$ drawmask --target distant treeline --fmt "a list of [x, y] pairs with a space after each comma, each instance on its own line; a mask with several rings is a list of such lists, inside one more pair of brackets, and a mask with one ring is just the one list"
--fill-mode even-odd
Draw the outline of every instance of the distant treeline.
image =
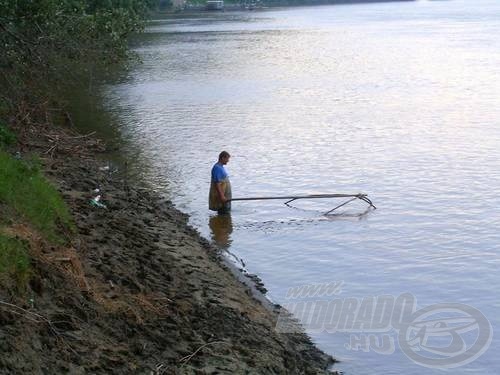
[[10, 122], [15, 121], [25, 122], [48, 121], [61, 107], [60, 89], [72, 81], [86, 79], [95, 68], [119, 61], [126, 53], [126, 41], [129, 34], [141, 29], [146, 12], [153, 5], [157, 5], [157, 1], [147, 0], [38, 0], [34, 1], [0, 0], [0, 119]]
[[260, 2], [266, 5], [270, 6], [274, 6], [301, 5], [310, 5], [331, 4], [342, 4], [365, 3], [389, 2], [404, 1], [417, 1], [415, 0], [260, 0]]
[[[319, 5], [324, 5], [366, 3], [394, 2], [409, 1], [418, 1], [416, 0], [224, 0], [225, 8], [230, 10], [234, 8], [234, 10], [253, 5], [257, 8], [262, 7], [277, 7], [296, 6]], [[186, 10], [194, 10], [199, 11], [205, 9], [207, 0], [188, 0], [184, 5]], [[157, 8], [161, 11], [175, 10], [171, 0], [159, 0]]]
[[[340, 4], [369, 3], [385, 2], [408, 1], [417, 1], [415, 0], [224, 0], [225, 5], [231, 7], [241, 5], [246, 5], [250, 3], [265, 6], [283, 6], [306, 5]], [[187, 3], [189, 9], [189, 5], [199, 6], [203, 6], [206, 4], [206, 0], [188, 0]], [[160, 9], [165, 9], [172, 6], [171, 0], [159, 0]]]

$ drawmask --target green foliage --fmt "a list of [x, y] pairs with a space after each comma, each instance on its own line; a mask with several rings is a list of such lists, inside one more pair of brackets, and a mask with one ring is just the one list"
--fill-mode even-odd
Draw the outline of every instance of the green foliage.
[[0, 146], [6, 146], [14, 144], [16, 140], [15, 136], [10, 130], [0, 123]]
[[0, 280], [5, 281], [5, 279], [14, 279], [17, 285], [20, 289], [24, 289], [30, 274], [30, 262], [27, 250], [28, 246], [26, 242], [18, 239], [6, 236], [0, 233]]
[[128, 35], [142, 28], [150, 0], [0, 0], [0, 88], [0, 102], [7, 104], [10, 116], [28, 122], [34, 122], [47, 119], [47, 115], [62, 102], [62, 88], [70, 82], [79, 81], [95, 69], [116, 62], [125, 56]]
[[68, 209], [58, 192], [41, 174], [39, 166], [35, 163], [28, 163], [13, 158], [5, 152], [0, 151], [0, 204], [3, 204], [12, 209], [30, 223], [46, 237], [50, 241], [59, 243], [63, 242], [61, 235], [61, 230], [72, 230], [73, 226]]

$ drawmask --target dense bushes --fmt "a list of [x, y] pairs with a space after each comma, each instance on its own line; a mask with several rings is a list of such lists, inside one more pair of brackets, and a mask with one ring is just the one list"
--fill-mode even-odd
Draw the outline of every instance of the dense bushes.
[[140, 29], [151, 0], [0, 0], [0, 118], [10, 117], [9, 122], [47, 122], [60, 109], [62, 88], [73, 82], [89, 78], [94, 70], [100, 66], [116, 62], [126, 54], [126, 41], [129, 34]]

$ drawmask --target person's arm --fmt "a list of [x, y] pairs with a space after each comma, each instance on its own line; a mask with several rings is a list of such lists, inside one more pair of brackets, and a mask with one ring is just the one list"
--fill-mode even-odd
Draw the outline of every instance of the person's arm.
[[216, 189], [220, 199], [222, 203], [226, 203], [227, 201], [227, 200], [224, 193], [222, 185], [222, 182], [218, 182], [217, 184], [216, 182]]

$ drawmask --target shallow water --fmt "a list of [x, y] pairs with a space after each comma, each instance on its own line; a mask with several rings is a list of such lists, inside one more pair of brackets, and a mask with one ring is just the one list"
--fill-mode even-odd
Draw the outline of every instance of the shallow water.
[[[122, 80], [105, 88], [107, 108], [113, 113], [133, 172], [142, 176], [186, 211], [199, 231], [245, 262], [247, 270], [262, 277], [274, 302], [287, 303], [286, 293], [292, 286], [343, 281], [339, 298], [413, 294], [421, 308], [434, 304], [463, 303], [481, 311], [491, 324], [494, 336], [485, 353], [471, 362], [449, 370], [422, 367], [422, 360], [413, 361], [401, 352], [396, 330], [384, 332], [395, 340], [394, 354], [379, 354], [372, 348], [353, 350], [353, 332], [336, 333], [308, 330], [321, 348], [343, 361], [336, 367], [348, 374], [418, 374], [423, 373], [500, 374], [498, 330], [500, 326], [498, 288], [499, 283], [500, 163], [497, 150], [500, 146], [500, 3], [493, 0], [469, 0], [327, 6], [185, 16], [154, 21], [134, 48], [143, 60]], [[336, 218], [321, 215], [340, 201], [297, 202], [292, 209], [277, 201], [235, 202], [230, 218], [216, 218], [207, 209], [209, 173], [218, 153], [225, 148], [233, 155], [228, 166], [235, 196], [367, 192], [379, 209], [359, 217], [366, 207], [360, 203], [349, 204]]]

